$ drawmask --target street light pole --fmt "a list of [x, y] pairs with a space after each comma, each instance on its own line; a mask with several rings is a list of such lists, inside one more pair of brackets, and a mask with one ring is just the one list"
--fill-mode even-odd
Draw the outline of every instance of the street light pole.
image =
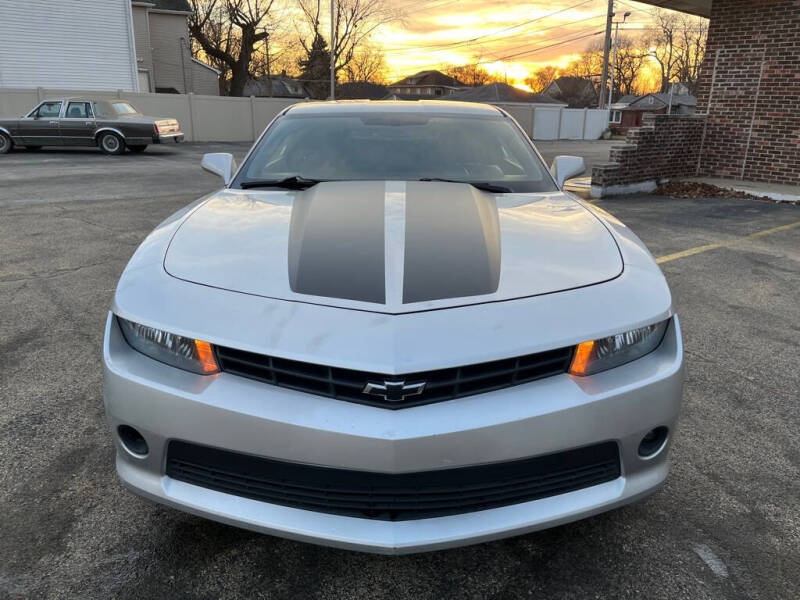
[[330, 5], [331, 30], [330, 41], [330, 100], [335, 100], [335, 0], [331, 0]]
[[598, 108], [602, 109], [605, 108], [606, 83], [608, 78], [608, 66], [611, 42], [611, 36], [612, 22], [614, 14], [614, 0], [608, 0], [607, 16], [606, 25], [604, 45], [602, 76], [600, 86], [600, 95]]
[[[613, 95], [615, 90], [616, 76], [617, 51], [618, 45], [618, 31], [620, 22], [616, 20], [614, 41], [613, 60], [611, 74], [611, 82], [609, 99], [608, 103], [610, 107], [613, 102]], [[631, 12], [624, 13], [622, 24], [626, 21], [627, 17], [631, 15]]]

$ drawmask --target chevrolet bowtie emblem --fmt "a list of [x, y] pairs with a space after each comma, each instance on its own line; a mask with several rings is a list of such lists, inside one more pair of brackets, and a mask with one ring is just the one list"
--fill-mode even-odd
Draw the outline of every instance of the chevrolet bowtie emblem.
[[409, 396], [419, 395], [424, 391], [426, 382], [408, 383], [408, 384], [403, 381], [385, 381], [382, 383], [375, 383], [369, 382], [364, 386], [363, 393], [382, 397], [389, 402], [400, 402], [404, 400]]

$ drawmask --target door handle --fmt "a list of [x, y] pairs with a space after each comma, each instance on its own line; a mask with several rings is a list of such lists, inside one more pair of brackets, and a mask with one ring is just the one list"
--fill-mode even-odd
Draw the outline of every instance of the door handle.
[[49, 121], [49, 124], [52, 125], [57, 125], [60, 123], [57, 121]]
[[86, 120], [85, 125], [89, 126], [93, 124], [93, 121], [87, 121]]

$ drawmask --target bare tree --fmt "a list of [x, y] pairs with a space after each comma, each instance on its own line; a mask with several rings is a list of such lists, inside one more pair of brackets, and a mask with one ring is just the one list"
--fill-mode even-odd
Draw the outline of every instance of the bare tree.
[[191, 0], [193, 12], [189, 20], [189, 30], [193, 39], [208, 59], [222, 70], [226, 80], [229, 78], [228, 93], [232, 96], [241, 96], [250, 73], [251, 63], [258, 44], [268, 40], [269, 35], [268, 24], [270, 12], [275, 0]]
[[621, 34], [617, 41], [617, 54], [616, 67], [614, 76], [615, 92], [616, 96], [634, 95], [644, 92], [644, 88], [641, 84], [640, 77], [643, 73], [644, 68], [649, 56], [647, 51], [638, 40]]
[[561, 75], [592, 79], [599, 77], [602, 72], [603, 54], [602, 45], [590, 44], [584, 52], [580, 53], [579, 57], [569, 63], [563, 70]]
[[649, 47], [650, 56], [657, 65], [660, 73], [660, 91], [666, 91], [673, 80], [687, 83], [691, 89], [696, 83], [704, 52], [708, 28], [706, 19], [664, 10], [655, 10], [654, 15], [654, 32], [644, 40]]
[[[333, 0], [335, 7], [335, 39], [329, 45], [334, 56], [335, 72], [338, 73], [347, 67], [354, 58], [358, 50], [380, 26], [399, 19], [399, 14], [387, 0]], [[327, 15], [327, 6], [323, 6], [320, 0], [297, 0], [307, 26], [307, 37], [301, 38], [301, 43], [307, 55], [310, 55], [314, 41], [319, 36], [324, 37], [330, 25], [328, 20], [328, 28], [324, 27], [323, 21]]]
[[551, 65], [548, 65], [533, 72], [529, 77], [525, 78], [524, 83], [529, 86], [534, 93], [540, 93], [558, 77], [559, 73], [557, 68]]
[[382, 84], [385, 82], [386, 66], [385, 56], [383, 50], [378, 46], [374, 44], [364, 42], [356, 50], [351, 60], [344, 69], [345, 80], [348, 82], [368, 82]]
[[694, 23], [692, 27], [685, 27], [681, 28], [679, 37], [680, 55], [675, 76], [677, 80], [686, 84], [689, 88], [690, 93], [694, 94], [697, 86], [701, 65], [703, 61], [708, 33], [708, 20], [683, 15], [688, 19], [692, 19]]
[[459, 81], [467, 86], [476, 87], [489, 84], [500, 80], [491, 74], [484, 68], [481, 65], [480, 57], [475, 57], [473, 63], [461, 65], [448, 65], [442, 68], [443, 73]]

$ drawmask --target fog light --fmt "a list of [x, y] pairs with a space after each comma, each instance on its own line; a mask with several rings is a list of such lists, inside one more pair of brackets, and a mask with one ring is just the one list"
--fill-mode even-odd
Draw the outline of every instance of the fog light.
[[146, 456], [149, 451], [148, 445], [143, 436], [135, 429], [127, 425], [120, 425], [118, 428], [118, 434], [122, 444], [130, 453], [139, 456]]
[[659, 452], [666, 442], [668, 431], [666, 427], [660, 426], [648, 432], [641, 441], [638, 450], [639, 456], [647, 458], [652, 456]]

